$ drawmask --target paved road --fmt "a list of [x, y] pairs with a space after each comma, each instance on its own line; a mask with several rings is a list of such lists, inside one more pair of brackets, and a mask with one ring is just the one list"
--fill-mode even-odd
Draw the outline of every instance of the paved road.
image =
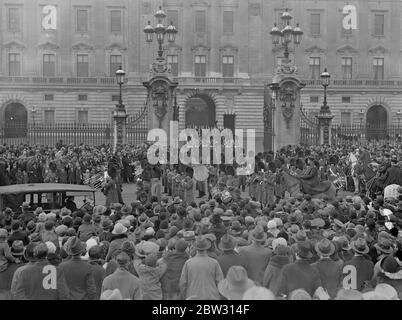
[[[123, 187], [123, 201], [128, 204], [136, 200], [136, 185], [134, 184], [124, 184]], [[99, 190], [96, 194], [96, 204], [100, 204], [104, 205], [105, 203], [105, 197]], [[342, 191], [338, 194], [344, 197], [348, 195], [353, 195], [353, 193], [349, 192]], [[243, 197], [247, 197], [248, 195], [248, 191], [246, 188], [246, 192], [242, 192], [241, 195]], [[207, 199], [207, 196], [206, 196], [202, 198], [196, 198], [196, 202]], [[196, 197], [198, 194], [198, 192], [196, 192]]]

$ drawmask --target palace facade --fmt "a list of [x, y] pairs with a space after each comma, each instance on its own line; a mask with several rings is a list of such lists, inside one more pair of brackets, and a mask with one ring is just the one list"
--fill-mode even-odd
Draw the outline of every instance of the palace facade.
[[[149, 67], [157, 53], [156, 43], [146, 43], [143, 30], [149, 20], [155, 26], [154, 14], [160, 5], [167, 14], [167, 22], [172, 21], [179, 33], [174, 44], [165, 46], [165, 54], [171, 65], [173, 77], [178, 81], [177, 100], [181, 128], [192, 125], [223, 125], [224, 114], [235, 114], [236, 128], [256, 128], [257, 138], [256, 147], [261, 151], [264, 131], [263, 119], [264, 86], [270, 82], [284, 52], [272, 45], [270, 31], [286, 7], [293, 17], [292, 25], [299, 23], [304, 33], [301, 46], [291, 48], [291, 58], [295, 60], [301, 78], [307, 85], [302, 91], [302, 103], [307, 112], [317, 113], [323, 101], [323, 91], [320, 81], [320, 74], [326, 66], [331, 75], [331, 84], [328, 89], [328, 103], [334, 116], [334, 123], [350, 124], [357, 123], [399, 123], [402, 111], [401, 0], [374, 1], [364, 0], [163, 0], [0, 0], [1, 27], [0, 32], [0, 126], [10, 122], [47, 123], [72, 122], [89, 123], [110, 122], [119, 93], [114, 74], [121, 64], [126, 73], [127, 82], [123, 90], [123, 101], [129, 114], [137, 114], [146, 102], [146, 90], [141, 84], [148, 79]], [[343, 9], [348, 4], [357, 8], [357, 30], [345, 30], [341, 24], [345, 16]]]

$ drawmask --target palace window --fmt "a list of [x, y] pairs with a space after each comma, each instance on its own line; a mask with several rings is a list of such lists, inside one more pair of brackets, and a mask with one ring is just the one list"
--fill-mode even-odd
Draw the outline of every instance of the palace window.
[[310, 29], [311, 35], [319, 35], [321, 34], [320, 21], [320, 13], [311, 13], [310, 16]]
[[115, 77], [116, 73], [116, 72], [122, 65], [122, 56], [120, 55], [111, 55], [110, 58], [110, 77]]
[[384, 14], [375, 14], [374, 17], [374, 35], [377, 36], [383, 36], [384, 34], [384, 22], [385, 18]]
[[10, 53], [9, 56], [9, 76], [20, 76], [21, 74], [21, 55], [18, 53]]
[[44, 54], [43, 57], [43, 76], [46, 77], [54, 77], [55, 75], [55, 54]]
[[178, 56], [176, 55], [167, 55], [167, 61], [169, 65], [170, 63], [172, 75], [177, 77], [178, 75]]
[[88, 77], [89, 73], [89, 58], [87, 54], [81, 54], [77, 55], [77, 76], [80, 77]]
[[205, 77], [206, 75], [206, 56], [204, 55], [196, 55], [194, 59], [195, 69], [195, 77]]
[[318, 57], [310, 57], [309, 63], [310, 69], [311, 79], [320, 79], [320, 58]]
[[8, 8], [8, 31], [13, 33], [22, 31], [21, 30], [21, 25], [20, 12], [20, 8]]
[[111, 30], [112, 33], [120, 33], [122, 30], [122, 14], [121, 10], [111, 10], [110, 12]]
[[195, 32], [198, 33], [202, 33], [206, 32], [206, 12], [204, 11], [197, 10], [195, 13]]
[[348, 57], [342, 57], [342, 62], [341, 60], [342, 66], [342, 75], [343, 79], [352, 79], [352, 58]]
[[373, 63], [374, 79], [377, 80], [383, 80], [384, 78], [384, 58], [373, 58]]
[[232, 11], [224, 11], [223, 14], [223, 33], [233, 33], [234, 31], [234, 12]]
[[80, 33], [84, 33], [88, 32], [88, 10], [86, 9], [77, 9], [77, 16], [76, 27], [76, 31]]

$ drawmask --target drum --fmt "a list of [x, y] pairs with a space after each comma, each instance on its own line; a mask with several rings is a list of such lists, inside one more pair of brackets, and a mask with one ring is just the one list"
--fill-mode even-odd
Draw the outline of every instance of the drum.
[[209, 176], [209, 171], [207, 167], [202, 165], [200, 166], [196, 166], [194, 169], [194, 179], [200, 182], [203, 182], [207, 180]]

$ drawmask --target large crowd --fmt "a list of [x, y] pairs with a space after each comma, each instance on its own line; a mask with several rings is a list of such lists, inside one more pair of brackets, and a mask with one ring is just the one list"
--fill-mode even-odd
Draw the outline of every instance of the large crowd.
[[[207, 180], [201, 181], [194, 179], [196, 168], [179, 165], [149, 165], [146, 160], [147, 145], [125, 146], [114, 155], [109, 146], [65, 146], [62, 142], [54, 147], [32, 146], [0, 146], [0, 185], [47, 182], [81, 184], [88, 183], [90, 176], [108, 171], [100, 186], [106, 201], [93, 207], [76, 208], [70, 198], [71, 205], [48, 212], [24, 202], [19, 208], [6, 208], [0, 214], [0, 299], [149, 300], [208, 299], [219, 300], [273, 300], [278, 299], [301, 300], [321, 299], [352, 300], [395, 300], [402, 297], [402, 189], [397, 190], [401, 195], [389, 197], [383, 191], [388, 186], [402, 186], [402, 151], [400, 147], [378, 146], [287, 147], [277, 152], [266, 152], [255, 155], [255, 170], [247, 176], [238, 176], [235, 165], [210, 166]], [[314, 197], [315, 187], [327, 179], [337, 184], [338, 193], [334, 198], [328, 196]], [[122, 197], [122, 183], [137, 183], [137, 192], [130, 203], [124, 203]], [[300, 179], [300, 190], [294, 193], [284, 182], [284, 171]]]

